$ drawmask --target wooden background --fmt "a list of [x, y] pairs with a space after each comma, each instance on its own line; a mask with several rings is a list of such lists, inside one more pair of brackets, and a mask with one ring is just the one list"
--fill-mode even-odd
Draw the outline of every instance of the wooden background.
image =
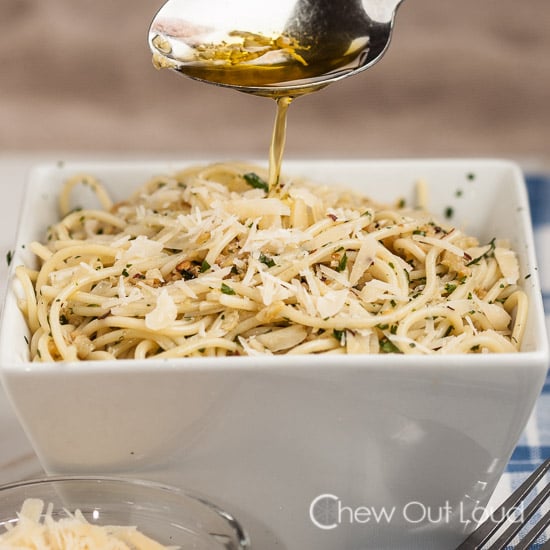
[[[292, 157], [501, 156], [522, 159], [548, 159], [550, 136], [550, 28], [550, 2], [546, 0], [405, 0], [397, 16], [393, 43], [382, 61], [364, 73], [295, 102], [290, 110], [287, 154]], [[0, 0], [0, 153], [41, 151], [116, 152], [148, 155], [162, 152], [182, 156], [264, 157], [267, 153], [274, 111], [273, 101], [191, 81], [167, 71], [158, 72], [152, 67], [146, 41], [147, 26], [162, 0]]]

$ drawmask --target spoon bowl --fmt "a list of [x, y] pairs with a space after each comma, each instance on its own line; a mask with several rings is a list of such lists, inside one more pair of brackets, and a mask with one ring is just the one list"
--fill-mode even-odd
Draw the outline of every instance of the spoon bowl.
[[279, 0], [261, 4], [254, 0], [168, 0], [157, 13], [150, 26], [148, 39], [155, 65], [159, 68], [169, 68], [192, 78], [254, 94], [272, 97], [293, 97], [321, 89], [331, 83], [362, 71], [376, 63], [384, 54], [390, 42], [396, 11], [402, 0], [290, 0]]

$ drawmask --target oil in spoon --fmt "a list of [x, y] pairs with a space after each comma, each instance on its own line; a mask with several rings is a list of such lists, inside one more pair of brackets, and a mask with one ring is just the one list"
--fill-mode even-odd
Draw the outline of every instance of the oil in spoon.
[[[269, 94], [265, 92], [257, 95], [267, 96], [275, 99], [277, 105], [275, 121], [273, 128], [269, 154], [268, 189], [273, 190], [279, 181], [286, 140], [287, 116], [288, 108], [293, 100], [294, 96], [282, 95], [273, 92]], [[212, 77], [208, 68], [202, 67], [198, 73], [196, 68], [184, 67], [175, 68], [172, 62], [167, 58], [157, 53], [153, 54], [153, 64], [158, 69], [170, 68], [189, 76], [193, 76], [202, 81], [204, 76]], [[237, 76], [234, 71], [221, 71], [217, 69], [217, 78], [220, 79], [223, 75], [229, 78], [220, 80], [220, 82], [233, 82]], [[300, 95], [304, 95], [303, 91]]]

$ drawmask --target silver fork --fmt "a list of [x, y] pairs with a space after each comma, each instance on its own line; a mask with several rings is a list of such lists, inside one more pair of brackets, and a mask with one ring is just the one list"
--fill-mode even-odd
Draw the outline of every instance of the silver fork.
[[[538, 539], [550, 524], [550, 509], [527, 532], [523, 533], [524, 528], [532, 517], [541, 507], [550, 495], [550, 484], [547, 482], [543, 489], [523, 508], [519, 518], [513, 517], [513, 512], [521, 506], [533, 491], [534, 487], [539, 483], [550, 469], [550, 459], [546, 459], [510, 496], [494, 513], [475, 530], [469, 536], [456, 550], [503, 550], [507, 548], [513, 548], [513, 550], [528, 550]], [[520, 541], [514, 546], [508, 546], [520, 531], [522, 536]], [[550, 540], [541, 545], [539, 550], [550, 550]], [[502, 534], [498, 535], [499, 530], [503, 529]], [[504, 525], [510, 523], [509, 527]], [[497, 535], [496, 539], [492, 540]]]

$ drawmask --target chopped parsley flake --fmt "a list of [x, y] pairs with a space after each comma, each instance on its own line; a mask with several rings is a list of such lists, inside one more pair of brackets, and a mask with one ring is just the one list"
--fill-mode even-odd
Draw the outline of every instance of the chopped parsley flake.
[[276, 264], [274, 260], [270, 257], [265, 255], [261, 253], [260, 252], [259, 261], [264, 264], [269, 268], [274, 267]]
[[346, 253], [344, 253], [341, 257], [338, 264], [336, 271], [341, 272], [345, 270], [347, 265], [348, 258]]
[[480, 260], [487, 257], [494, 251], [496, 246], [495, 242], [496, 238], [494, 238], [488, 243], [489, 248], [482, 254], [476, 258], [475, 258], [466, 264], [466, 266], [474, 265], [475, 264], [479, 263]]
[[230, 295], [235, 295], [236, 293], [231, 287], [224, 283], [222, 283], [221, 286], [221, 291], [223, 294]]
[[402, 353], [397, 346], [396, 346], [387, 338], [383, 338], [380, 342], [380, 352], [383, 353]]
[[248, 185], [256, 189], [262, 189], [267, 193], [269, 190], [268, 183], [255, 173], [251, 172], [243, 175], [244, 179]]

